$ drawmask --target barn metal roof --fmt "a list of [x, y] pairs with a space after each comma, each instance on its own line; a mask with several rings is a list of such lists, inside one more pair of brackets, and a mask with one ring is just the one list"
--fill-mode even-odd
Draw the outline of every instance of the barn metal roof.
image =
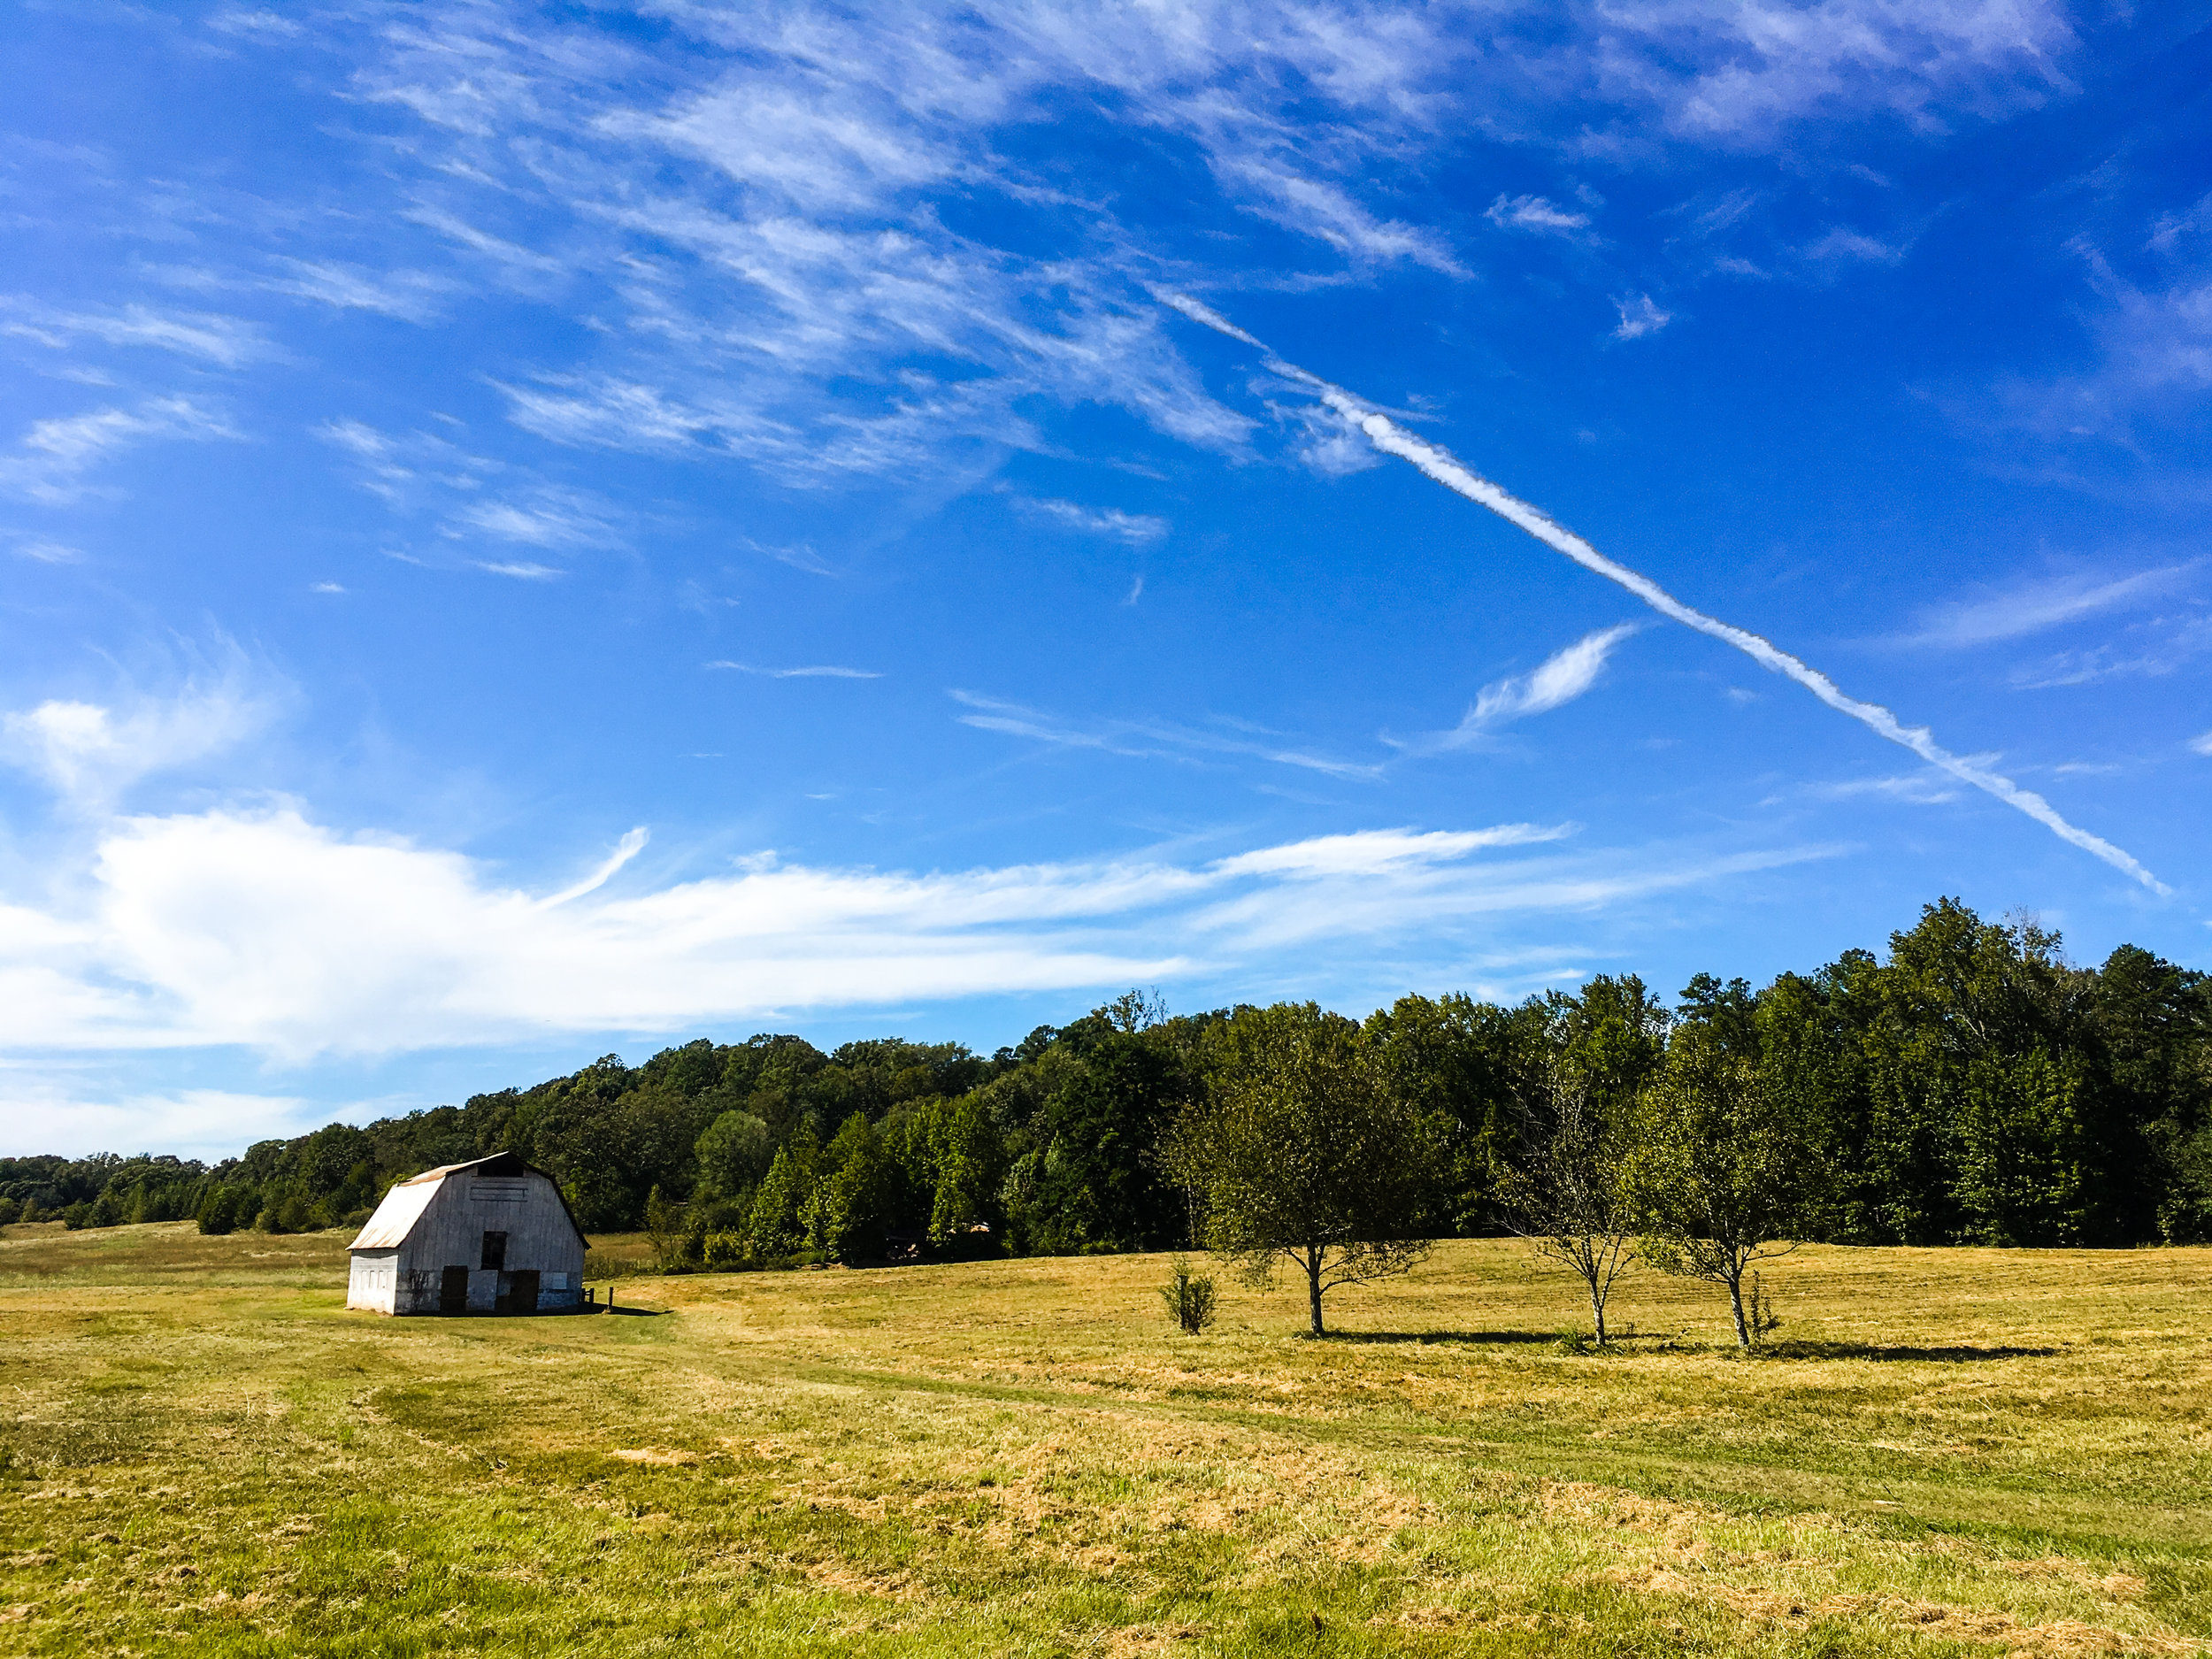
[[[428, 1207], [442, 1182], [449, 1176], [465, 1172], [491, 1176], [545, 1174], [527, 1164], [517, 1153], [503, 1152], [482, 1158], [433, 1168], [391, 1187], [349, 1249], [354, 1251], [391, 1249], [400, 1247]], [[557, 1183], [547, 1178], [580, 1240], [585, 1238]]]

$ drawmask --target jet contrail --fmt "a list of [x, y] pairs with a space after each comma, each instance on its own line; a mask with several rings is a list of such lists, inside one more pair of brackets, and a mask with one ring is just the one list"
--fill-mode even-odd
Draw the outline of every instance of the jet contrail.
[[2024, 813], [2057, 835], [2164, 896], [2171, 891], [2124, 849], [2068, 822], [2039, 795], [1937, 743], [1927, 727], [1905, 726], [1887, 708], [1849, 696], [1825, 675], [1759, 635], [1715, 618], [1678, 600], [1646, 576], [1605, 556], [1540, 510], [1472, 471], [1443, 448], [1424, 442], [1362, 399], [1277, 356], [1257, 340], [1197, 301], [1162, 292], [1161, 300], [1190, 319], [1267, 352], [1267, 368], [1313, 388], [1325, 404], [1361, 431], [1378, 451], [1408, 461], [1432, 480], [1491, 511], [1562, 554], [1630, 592], [1658, 613], [1741, 650], [1766, 669], [1796, 681], [1825, 703], [1951, 775]]

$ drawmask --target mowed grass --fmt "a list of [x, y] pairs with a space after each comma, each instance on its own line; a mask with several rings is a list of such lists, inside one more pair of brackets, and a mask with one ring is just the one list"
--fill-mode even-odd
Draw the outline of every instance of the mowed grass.
[[0, 1651], [47, 1655], [826, 1655], [2188, 1654], [2212, 1647], [2212, 1250], [2061, 1253], [1808, 1249], [1767, 1271], [1787, 1325], [1768, 1354], [1736, 1356], [1714, 1294], [1643, 1274], [1624, 1285], [1615, 1316], [1640, 1331], [1617, 1354], [1575, 1355], [1549, 1340], [1577, 1319], [1576, 1287], [1503, 1240], [1448, 1244], [1409, 1279], [1332, 1296], [1341, 1340], [1302, 1340], [1301, 1294], [1225, 1284], [1220, 1327], [1202, 1340], [1171, 1333], [1157, 1299], [1161, 1256], [622, 1280], [621, 1298], [669, 1312], [528, 1319], [385, 1319], [342, 1309], [346, 1236], [200, 1238], [185, 1225], [74, 1233], [15, 1226], [0, 1243], [4, 1462], [0, 1484]]

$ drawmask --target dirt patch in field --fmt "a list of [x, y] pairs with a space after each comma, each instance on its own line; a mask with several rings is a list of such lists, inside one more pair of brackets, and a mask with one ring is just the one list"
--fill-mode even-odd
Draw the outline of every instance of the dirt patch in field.
[[2182, 1637], [2118, 1631], [2072, 1618], [2028, 1622], [1995, 1610], [1962, 1609], [1931, 1601], [1847, 1594], [1809, 1599], [1764, 1586], [1729, 1585], [1661, 1566], [1613, 1571], [1604, 1576], [1625, 1588], [1645, 1594], [1683, 1597], [1723, 1605], [1743, 1618], [1770, 1623], [1806, 1622], [1819, 1617], [1845, 1617], [1924, 1637], [2005, 1645], [2010, 1652], [2065, 1658], [2124, 1652], [2197, 1656], [2212, 1651], [2212, 1645]]
[[901, 1571], [874, 1571], [857, 1568], [841, 1561], [794, 1563], [810, 1581], [824, 1588], [848, 1594], [868, 1596], [902, 1602], [923, 1599], [927, 1593], [910, 1573]]
[[1188, 1651], [1188, 1646], [1201, 1640], [1202, 1632], [1194, 1626], [1172, 1624], [1136, 1624], [1107, 1632], [1098, 1649], [1108, 1659], [1134, 1659], [1135, 1655]]

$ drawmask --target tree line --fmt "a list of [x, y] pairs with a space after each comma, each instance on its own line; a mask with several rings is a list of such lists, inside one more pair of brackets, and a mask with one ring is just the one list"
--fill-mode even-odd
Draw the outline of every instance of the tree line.
[[[511, 1149], [554, 1176], [587, 1232], [649, 1230], [665, 1268], [1165, 1248], [1210, 1242], [1233, 1255], [1281, 1218], [1240, 1171], [1298, 1175], [1308, 1202], [1362, 1218], [1306, 1276], [1317, 1308], [1328, 1281], [1386, 1269], [1430, 1238], [1522, 1230], [1586, 1255], [1631, 1235], [1678, 1252], [1678, 1265], [1745, 1272], [1701, 1256], [1730, 1227], [1847, 1243], [2112, 1246], [2212, 1239], [2212, 980], [2130, 945], [2085, 969], [2033, 920], [1988, 921], [1946, 899], [1888, 942], [1763, 987], [1701, 973], [1670, 1004], [1631, 973], [1503, 1006], [1457, 995], [1406, 997], [1358, 1022], [1297, 1003], [1172, 1017], [1135, 992], [987, 1056], [958, 1044], [872, 1039], [824, 1052], [795, 1035], [672, 1047], [633, 1068], [611, 1055], [569, 1076], [357, 1127], [337, 1124], [211, 1165], [168, 1157], [0, 1160], [0, 1218], [61, 1218], [73, 1227], [196, 1217], [204, 1229], [303, 1230], [358, 1222], [391, 1183], [428, 1167]], [[1702, 1217], [1669, 1248], [1651, 1225], [1667, 1202]], [[1760, 1166], [1792, 1178], [1756, 1203]], [[1607, 1222], [1594, 1229], [1548, 1225], [1570, 1214]]]

